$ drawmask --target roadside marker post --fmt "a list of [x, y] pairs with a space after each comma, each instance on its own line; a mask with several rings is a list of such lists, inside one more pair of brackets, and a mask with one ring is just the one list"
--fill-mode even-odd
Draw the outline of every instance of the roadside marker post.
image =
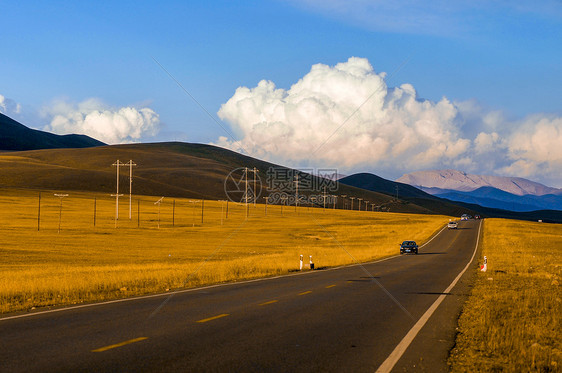
[[484, 262], [482, 266], [481, 264], [481, 270], [482, 272], [486, 272], [487, 270], [487, 256], [484, 256]]
[[302, 270], [303, 266], [303, 255], [300, 255], [300, 265], [299, 270], [303, 271]]
[[309, 266], [311, 270], [314, 270], [314, 264], [312, 260], [312, 255], [310, 255], [309, 258]]

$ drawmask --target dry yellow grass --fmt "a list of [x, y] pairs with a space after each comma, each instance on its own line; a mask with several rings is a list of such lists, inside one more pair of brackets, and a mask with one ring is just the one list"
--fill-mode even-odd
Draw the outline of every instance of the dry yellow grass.
[[478, 272], [475, 286], [459, 320], [459, 333], [449, 361], [454, 372], [485, 372], [494, 371], [517, 372], [547, 372], [562, 371], [562, 328], [561, 321], [562, 305], [560, 285], [562, 273], [562, 226], [558, 225], [497, 219], [486, 219], [482, 244], [482, 255], [488, 257], [488, 272]]
[[[284, 207], [282, 216], [280, 206], [269, 206], [265, 216], [265, 205], [250, 206], [248, 220], [243, 205], [228, 203], [228, 218], [226, 218], [226, 202], [205, 201], [203, 225], [201, 221], [201, 201], [176, 200], [174, 217], [173, 199], [165, 198], [160, 208], [160, 229], [158, 229], [158, 206], [154, 204], [158, 197], [134, 197], [132, 221], [128, 219], [128, 195], [121, 198], [119, 228], [114, 228], [115, 200], [108, 196], [72, 192], [63, 200], [61, 232], [57, 234], [59, 221], [59, 199], [50, 192], [42, 192], [40, 231], [37, 231], [38, 192], [3, 190], [0, 197], [0, 312], [4, 313], [33, 308], [102, 300], [230, 281], [290, 273], [297, 269], [299, 254], [312, 255], [316, 268], [361, 262], [396, 254], [399, 242], [405, 239], [416, 239], [422, 243], [448, 221], [448, 217], [440, 216], [313, 209], [305, 207]], [[140, 206], [140, 229], [137, 217], [137, 206]], [[97, 213], [94, 227], [94, 196]]]

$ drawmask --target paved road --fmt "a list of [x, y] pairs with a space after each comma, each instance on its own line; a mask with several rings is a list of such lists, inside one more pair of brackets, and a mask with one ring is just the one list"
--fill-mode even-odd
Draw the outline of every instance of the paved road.
[[[445, 230], [420, 250], [420, 254], [398, 256], [380, 262], [331, 270], [323, 270], [266, 280], [212, 287], [163, 296], [158, 296], [14, 318], [0, 318], [0, 372], [35, 371], [154, 371], [235, 372], [262, 371], [374, 372], [391, 353], [412, 327], [466, 266], [474, 253], [479, 225], [475, 220], [460, 223], [458, 230]], [[452, 347], [457, 318], [472, 270], [468, 270], [457, 286], [452, 289], [394, 367], [394, 371], [428, 370], [433, 371], [446, 370], [447, 351]]]

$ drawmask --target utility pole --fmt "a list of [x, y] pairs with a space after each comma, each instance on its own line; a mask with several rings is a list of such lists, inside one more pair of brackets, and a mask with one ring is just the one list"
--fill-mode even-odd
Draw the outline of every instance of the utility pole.
[[295, 203], [295, 213], [297, 210], [299, 197], [298, 194], [298, 181], [299, 177], [298, 176], [298, 172], [296, 175], [295, 185], [296, 185]]
[[356, 198], [354, 197], [350, 197], [351, 203], [351, 210], [353, 210], [353, 200]]
[[247, 177], [248, 169], [249, 168], [245, 167], [245, 199], [246, 215], [246, 219], [248, 219], [248, 182]]
[[223, 225], [223, 221], [224, 209], [224, 202], [226, 201], [222, 200], [218, 200], [221, 202], [221, 226]]
[[115, 228], [117, 228], [118, 218], [118, 198], [121, 196], [123, 196], [123, 194], [112, 194], [109, 196], [116, 197], [116, 203], [117, 207], [116, 209], [115, 224]]
[[333, 204], [333, 209], [335, 210], [336, 205], [337, 197], [336, 195], [332, 195], [333, 201], [332, 200]]
[[373, 213], [374, 211], [374, 209], [375, 203], [371, 203], [372, 211]]
[[256, 173], [260, 171], [255, 167], [253, 169], [254, 180], [253, 199], [254, 207], [256, 206], [257, 194], [256, 195], [257, 191], [256, 178]]
[[41, 192], [39, 192], [38, 204], [38, 208], [37, 225], [37, 230], [40, 231], [40, 220], [41, 202]]
[[361, 200], [362, 202], [363, 198], [356, 198], [358, 199], [358, 203], [359, 207], [358, 205], [358, 210], [361, 211]]
[[165, 197], [161, 197], [159, 200], [154, 203], [156, 205], [157, 203], [158, 207], [158, 230], [160, 227], [160, 207], [162, 202], [164, 198]]
[[286, 202], [288, 198], [287, 196], [282, 196], [281, 199], [281, 216], [283, 216], [283, 205], [287, 203]]
[[119, 196], [122, 196], [122, 194], [119, 194], [119, 167], [126, 165], [118, 160], [111, 166], [116, 166], [116, 193], [111, 195], [116, 197], [116, 218], [115, 216], [116, 223], [116, 227], [117, 225], [117, 221], [119, 217]]
[[342, 209], [345, 210], [346, 208], [345, 201], [345, 197], [346, 199], [347, 195], [340, 195], [342, 198]]
[[325, 211], [326, 205], [326, 186], [324, 186], [323, 201], [323, 208]]
[[55, 194], [53, 195], [60, 198], [59, 216], [58, 233], [60, 233], [61, 227], [62, 206], [62, 199], [68, 196], [68, 194]]
[[129, 220], [133, 219], [132, 218], [132, 207], [131, 209], [132, 201], [132, 167], [137, 165], [131, 160], [125, 165], [128, 165], [130, 169], [129, 178]]

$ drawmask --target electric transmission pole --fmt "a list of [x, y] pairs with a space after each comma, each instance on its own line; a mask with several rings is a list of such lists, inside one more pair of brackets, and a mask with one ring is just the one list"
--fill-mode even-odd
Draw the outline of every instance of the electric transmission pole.
[[256, 205], [256, 201], [257, 197], [256, 190], [257, 192], [256, 186], [257, 188], [256, 181], [256, 173], [260, 171], [255, 167], [253, 168], [254, 180], [253, 199], [254, 208]]
[[119, 196], [123, 196], [119, 194], [119, 167], [126, 165], [118, 160], [111, 166], [116, 166], [116, 194], [111, 196], [116, 196], [116, 215], [115, 219], [117, 225], [117, 221], [119, 216]]
[[131, 160], [125, 165], [128, 165], [130, 169], [129, 176], [129, 220], [133, 219], [132, 218], [131, 216], [132, 212], [132, 206], [131, 208], [132, 202], [132, 167], [137, 165]]

